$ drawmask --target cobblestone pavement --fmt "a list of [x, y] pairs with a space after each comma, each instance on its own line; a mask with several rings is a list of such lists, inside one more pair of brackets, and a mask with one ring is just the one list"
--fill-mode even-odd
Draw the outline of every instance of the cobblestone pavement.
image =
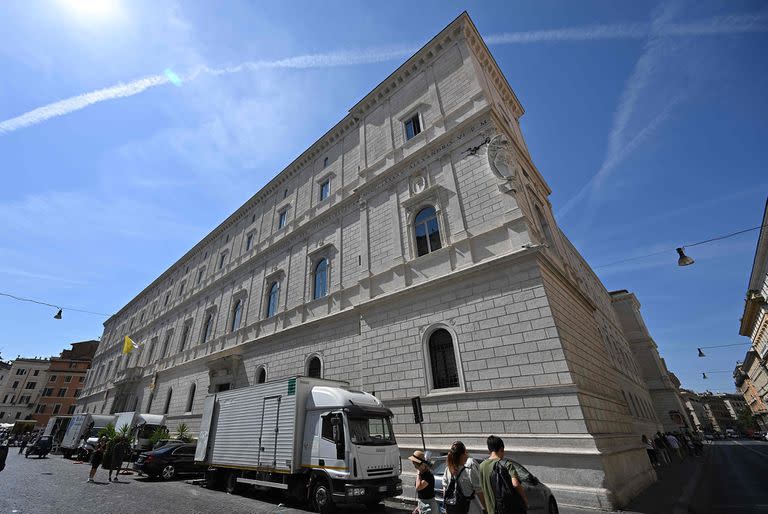
[[[237, 495], [229, 495], [220, 491], [214, 491], [179, 480], [166, 482], [154, 481], [134, 475], [120, 475], [121, 483], [107, 483], [107, 472], [100, 468], [95, 477], [96, 483], [86, 483], [89, 466], [64, 459], [56, 455], [41, 459], [34, 458], [26, 459], [17, 453], [17, 448], [11, 448], [4, 471], [0, 472], [0, 514], [13, 513], [106, 513], [113, 514], [146, 512], [157, 513], [271, 513], [290, 514], [308, 512], [300, 506], [291, 508], [280, 505], [280, 496], [254, 492]], [[411, 511], [389, 506], [378, 512], [389, 513], [402, 513]], [[366, 512], [364, 508], [348, 507], [339, 511], [352, 514]]]

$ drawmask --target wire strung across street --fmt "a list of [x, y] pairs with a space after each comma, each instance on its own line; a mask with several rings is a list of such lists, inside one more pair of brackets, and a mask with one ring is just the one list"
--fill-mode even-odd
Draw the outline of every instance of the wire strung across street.
[[89, 314], [107, 317], [112, 316], [108, 314], [96, 312], [80, 309], [56, 305], [49, 303], [32, 299], [21, 297], [14, 295], [8, 293], [0, 292], [0, 296], [8, 297], [18, 301], [34, 303], [36, 304], [53, 307], [53, 308], [76, 312], [86, 313]]
[[[762, 228], [768, 226], [768, 224], [762, 225], [738, 231], [728, 234], [688, 244], [682, 245], [682, 248], [687, 248], [725, 239]], [[647, 258], [664, 254], [670, 254], [676, 250], [673, 248], [663, 250], [643, 255], [632, 257], [593, 267], [594, 270], [628, 262]]]

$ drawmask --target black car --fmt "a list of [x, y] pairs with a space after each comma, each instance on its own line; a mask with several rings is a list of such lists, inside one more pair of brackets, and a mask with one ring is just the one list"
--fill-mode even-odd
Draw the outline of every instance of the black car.
[[191, 473], [200, 474], [205, 471], [205, 467], [194, 463], [196, 444], [169, 444], [149, 452], [141, 453], [133, 466], [134, 469], [152, 478], [160, 477], [165, 480], [169, 480], [180, 474], [189, 474]]

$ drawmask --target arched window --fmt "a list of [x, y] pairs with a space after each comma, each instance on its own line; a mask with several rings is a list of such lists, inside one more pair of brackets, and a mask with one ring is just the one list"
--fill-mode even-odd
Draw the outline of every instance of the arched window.
[[274, 281], [269, 288], [267, 308], [266, 313], [266, 317], [270, 317], [274, 316], [277, 312], [279, 299], [279, 291], [280, 287], [278, 281]]
[[322, 378], [322, 365], [319, 357], [315, 355], [310, 358], [307, 364], [307, 377]]
[[212, 332], [213, 326], [213, 313], [208, 313], [206, 316], [203, 327], [202, 336], [202, 341], [203, 343], [209, 340]]
[[429, 206], [420, 210], [414, 218], [414, 232], [417, 254], [417, 256], [425, 255], [441, 248], [441, 244], [439, 228], [435, 207]]
[[256, 383], [265, 383], [266, 381], [266, 371], [264, 367], [260, 366], [256, 374]]
[[313, 299], [317, 299], [326, 296], [328, 288], [328, 259], [322, 258], [315, 267], [314, 272], [314, 282]]
[[196, 389], [196, 384], [194, 381], [190, 386], [189, 392], [188, 395], [187, 403], [185, 412], [192, 412]]
[[432, 376], [433, 388], [438, 389], [458, 387], [460, 385], [455, 352], [452, 338], [450, 333], [444, 329], [437, 329], [430, 335], [428, 343], [429, 358]]
[[546, 217], [543, 214], [541, 210], [538, 205], [534, 205], [539, 224], [543, 232], [547, 243], [550, 247], [554, 247], [554, 240], [551, 229]]
[[240, 326], [241, 319], [243, 302], [242, 299], [238, 299], [235, 304], [232, 310], [232, 316], [230, 328], [230, 331], [236, 331]]
[[171, 387], [169, 387], [168, 390], [166, 399], [164, 407], [163, 414], [168, 414], [171, 401], [172, 397], [172, 392], [173, 392]]

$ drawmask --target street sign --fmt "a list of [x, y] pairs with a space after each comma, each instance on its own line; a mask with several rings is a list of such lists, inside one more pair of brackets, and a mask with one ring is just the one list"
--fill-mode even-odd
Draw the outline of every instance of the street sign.
[[414, 423], [423, 423], [423, 413], [421, 404], [421, 400], [419, 396], [411, 398], [414, 417]]

